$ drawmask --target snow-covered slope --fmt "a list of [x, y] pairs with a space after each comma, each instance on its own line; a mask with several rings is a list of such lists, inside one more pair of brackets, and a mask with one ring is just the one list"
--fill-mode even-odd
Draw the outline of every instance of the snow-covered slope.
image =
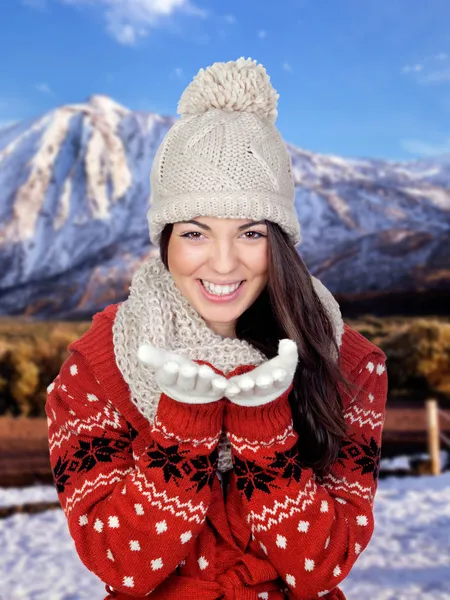
[[[439, 475], [380, 480], [375, 502], [375, 531], [367, 549], [361, 554], [350, 573], [341, 586], [349, 600], [450, 600], [450, 472]], [[0, 542], [5, 560], [0, 562], [1, 597], [10, 600], [88, 600], [105, 597], [105, 585], [91, 572], [85, 568], [76, 553], [73, 541], [68, 533], [66, 520], [61, 510], [53, 510], [34, 515], [18, 514], [0, 521]], [[50, 486], [10, 490], [7, 495], [10, 504], [26, 501], [56, 500], [56, 490]], [[0, 489], [0, 504], [3, 504], [7, 490]]]
[[334, 156], [317, 155], [289, 146], [293, 163], [293, 170], [296, 183], [296, 204], [305, 239], [299, 249], [310, 270], [334, 292], [352, 298], [394, 292], [415, 292], [419, 290], [442, 290], [450, 288], [449, 257], [450, 221], [450, 157], [447, 163], [398, 163], [376, 160], [349, 160]]
[[[146, 218], [150, 193], [149, 176], [154, 153], [175, 118], [131, 111], [105, 96], [93, 96], [84, 104], [62, 106], [34, 120], [16, 124], [0, 130], [0, 315], [26, 314], [41, 317], [72, 317], [91, 314], [110, 302], [126, 297], [132, 273], [151, 251]], [[407, 164], [368, 160], [345, 160], [339, 157], [314, 154], [289, 146], [296, 183], [296, 206], [304, 238], [298, 248], [309, 268], [334, 294], [353, 299], [399, 292], [408, 294], [421, 290], [449, 290], [448, 253], [450, 198], [450, 159]]]

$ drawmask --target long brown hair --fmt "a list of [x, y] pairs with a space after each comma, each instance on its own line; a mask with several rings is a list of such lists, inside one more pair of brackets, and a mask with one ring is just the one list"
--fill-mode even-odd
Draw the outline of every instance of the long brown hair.
[[[339, 385], [343, 384], [348, 389], [353, 386], [343, 375], [339, 364], [332, 355], [332, 348], [338, 353], [339, 349], [334, 338], [332, 323], [313, 287], [309, 271], [285, 232], [275, 223], [266, 220], [268, 232], [268, 283], [256, 300], [237, 320], [235, 329], [236, 337], [247, 341], [259, 350], [269, 359], [277, 355], [279, 340], [285, 338], [295, 339], [298, 347], [299, 360], [294, 379], [294, 385], [289, 397], [295, 430], [298, 434], [298, 448], [303, 465], [313, 468], [320, 477], [326, 475], [337, 458], [342, 438], [347, 436]], [[168, 247], [173, 225], [168, 223], [161, 234], [160, 245], [161, 259], [168, 270]]]

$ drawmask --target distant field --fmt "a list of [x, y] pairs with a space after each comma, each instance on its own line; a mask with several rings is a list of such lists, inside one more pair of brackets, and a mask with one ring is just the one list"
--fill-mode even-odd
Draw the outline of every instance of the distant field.
[[36, 482], [45, 483], [53, 482], [49, 459], [47, 432], [47, 418], [24, 418], [0, 417], [0, 486], [25, 486]]
[[[37, 482], [52, 482], [52, 477], [49, 462], [47, 440], [47, 423], [44, 410], [47, 386], [54, 379], [67, 355], [67, 346], [89, 328], [90, 322], [35, 322], [20, 318], [7, 319], [3, 317], [0, 321], [0, 486], [22, 486]], [[387, 413], [383, 437], [382, 458], [427, 451], [425, 400], [430, 397], [438, 400], [440, 408], [450, 417], [450, 323], [448, 317], [378, 317], [367, 315], [357, 319], [345, 319], [346, 323], [366, 337], [386, 353], [389, 382]], [[450, 420], [441, 418], [441, 428], [450, 438]]]

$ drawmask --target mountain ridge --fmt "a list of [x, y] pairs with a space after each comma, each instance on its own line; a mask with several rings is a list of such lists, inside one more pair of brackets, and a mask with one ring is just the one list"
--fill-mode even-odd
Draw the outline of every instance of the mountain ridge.
[[[86, 102], [58, 107], [36, 118], [0, 130], [0, 315], [27, 315], [36, 319], [86, 317], [101, 309], [105, 304], [125, 298], [133, 271], [157, 250], [150, 245], [146, 215], [150, 193], [149, 175], [154, 155], [166, 132], [177, 119], [128, 109], [107, 96], [93, 94]], [[392, 295], [447, 295], [450, 288], [450, 269], [448, 254], [450, 199], [450, 160], [394, 162], [377, 159], [345, 159], [338, 156], [313, 153], [286, 143], [292, 159], [292, 170], [296, 188], [295, 202], [303, 237], [298, 249], [309, 270], [324, 283], [338, 299], [354, 307], [360, 302], [374, 311]]]

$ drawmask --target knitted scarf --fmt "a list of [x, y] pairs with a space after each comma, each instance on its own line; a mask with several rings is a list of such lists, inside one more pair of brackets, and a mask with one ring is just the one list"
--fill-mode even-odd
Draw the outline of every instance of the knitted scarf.
[[[142, 414], [152, 423], [157, 409], [160, 393], [154, 374], [149, 367], [141, 364], [137, 357], [138, 346], [145, 342], [190, 358], [207, 361], [226, 374], [239, 365], [249, 364], [258, 365], [267, 359], [265, 355], [246, 341], [222, 336], [213, 332], [178, 289], [170, 273], [165, 267], [159, 256], [154, 256], [141, 266], [133, 275], [128, 298], [119, 306], [113, 326], [113, 338], [116, 363], [125, 381], [130, 388], [131, 400]], [[311, 275], [312, 282], [316, 292], [332, 319], [335, 338], [340, 347], [344, 327], [338, 303], [324, 285]], [[219, 455], [218, 470], [224, 472], [232, 468], [231, 455], [231, 447], [224, 432], [219, 443]]]

